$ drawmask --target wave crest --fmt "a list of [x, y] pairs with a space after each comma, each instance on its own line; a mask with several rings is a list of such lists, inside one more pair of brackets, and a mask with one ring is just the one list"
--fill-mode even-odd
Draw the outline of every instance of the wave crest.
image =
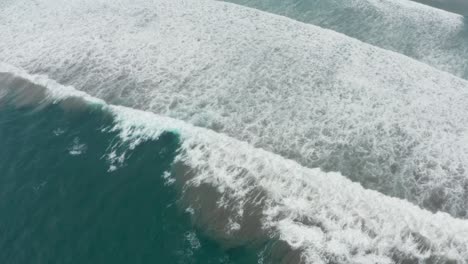
[[[218, 131], [250, 144], [295, 160], [305, 166], [322, 168], [327, 171], [338, 171], [368, 188], [375, 189], [386, 194], [403, 198], [434, 211], [443, 210], [461, 218], [467, 216], [468, 188], [468, 147], [468, 82], [398, 54], [377, 48], [334, 32], [236, 5], [211, 1], [125, 0], [115, 2], [79, 0], [65, 5], [59, 0], [38, 2], [35, 6], [21, 0], [1, 11], [0, 33], [4, 36], [0, 45], [0, 55], [8, 62], [24, 68], [33, 73], [46, 73], [54, 79], [112, 103], [154, 112]], [[27, 22], [15, 20], [27, 16]]]
[[[175, 131], [181, 137], [181, 147], [173, 171], [176, 186], [181, 194], [181, 205], [193, 212], [194, 223], [215, 239], [229, 247], [241, 244], [253, 246], [262, 245], [274, 237], [279, 241], [270, 246], [277, 255], [269, 256], [285, 263], [375, 263], [429, 262], [434, 263], [466, 262], [468, 258], [468, 221], [456, 219], [444, 213], [431, 213], [402, 200], [386, 196], [374, 191], [364, 189], [361, 185], [351, 182], [340, 174], [302, 167], [295, 162], [210, 130], [194, 127], [184, 122], [121, 106], [108, 105], [99, 100], [100, 108], [114, 116], [115, 122], [114, 130], [120, 132], [120, 137], [130, 148], [148, 139], [155, 139], [165, 131]], [[14, 71], [11, 76], [33, 83], [47, 78]], [[71, 89], [50, 81], [53, 85], [47, 88], [46, 95], [53, 99], [54, 89], [62, 91]], [[64, 91], [60, 98], [51, 102], [57, 103], [68, 98]], [[92, 97], [86, 96], [81, 98], [85, 102]], [[76, 94], [72, 91], [69, 96], [76, 98]], [[91, 105], [97, 102], [92, 100]]]

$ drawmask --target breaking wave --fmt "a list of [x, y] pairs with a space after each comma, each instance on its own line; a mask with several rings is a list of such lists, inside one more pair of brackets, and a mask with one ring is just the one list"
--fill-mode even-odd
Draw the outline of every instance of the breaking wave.
[[[466, 217], [468, 208], [468, 146], [468, 82], [396, 53], [377, 48], [335, 32], [255, 10], [227, 3], [200, 0], [174, 1], [165, 0], [151, 1], [66, 1], [36, 1], [33, 6], [27, 1], [16, 1], [0, 11], [0, 56], [4, 61], [36, 74], [45, 74], [63, 84], [69, 85], [107, 102], [164, 115], [216, 131], [295, 161], [306, 167], [319, 167], [325, 171], [337, 171], [368, 188], [377, 190], [385, 194], [402, 198], [433, 211], [442, 210], [458, 217]], [[457, 20], [453, 15], [442, 13], [442, 17]]]
[[19, 69], [3, 64], [0, 68], [1, 97], [17, 107], [32, 106], [37, 109], [43, 109], [50, 105], [55, 105], [66, 111], [74, 112], [89, 108], [106, 113], [112, 118], [112, 125], [103, 127], [102, 131], [115, 134], [120, 139], [108, 149], [105, 161], [110, 171], [120, 171], [131, 156], [125, 154], [146, 142], [156, 141], [169, 132], [179, 138], [177, 154], [165, 179], [179, 194], [178, 206], [190, 213], [193, 224], [207, 236], [226, 248], [245, 247], [255, 250], [260, 263], [360, 263], [442, 263], [463, 262], [468, 259], [468, 221], [456, 219], [444, 213], [431, 213], [403, 200], [389, 197], [375, 191], [365, 189], [338, 173], [306, 168], [293, 161], [263, 150], [211, 130], [196, 127], [181, 121], [126, 107], [111, 105], [40, 75], [30, 75]]

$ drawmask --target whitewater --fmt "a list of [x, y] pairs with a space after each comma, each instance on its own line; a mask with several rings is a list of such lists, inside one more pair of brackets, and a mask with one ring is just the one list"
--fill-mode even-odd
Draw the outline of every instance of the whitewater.
[[[205, 230], [214, 239], [227, 246], [255, 244], [269, 239], [276, 238], [287, 243], [288, 249], [281, 251], [283, 263], [394, 263], [428, 261], [435, 263], [465, 262], [468, 257], [468, 221], [456, 219], [444, 213], [433, 213], [419, 208], [406, 201], [386, 196], [350, 181], [338, 173], [306, 168], [295, 162], [210, 130], [199, 128], [178, 120], [126, 107], [111, 105], [68, 86], [63, 86], [45, 76], [29, 74], [10, 65], [0, 64], [3, 97], [13, 94], [17, 105], [23, 107], [27, 105], [42, 108], [49, 104], [56, 104], [68, 111], [79, 111], [87, 107], [97, 107], [113, 115], [115, 126], [110, 130], [118, 132], [122, 142], [126, 142], [129, 150], [150, 139], [156, 139], [168, 130], [181, 136], [182, 143], [171, 176], [181, 194], [182, 205], [192, 212], [194, 223]], [[116, 170], [125, 159], [125, 150], [120, 156], [108, 155], [109, 170]], [[21, 88], [5, 89], [8, 84], [27, 81]], [[113, 148], [117, 150], [124, 143], [116, 143]]]
[[[53, 104], [72, 112], [90, 108], [109, 113], [114, 121], [113, 133], [118, 133], [119, 140], [104, 158], [109, 172], [121, 170], [133, 149], [168, 132], [180, 137], [180, 147], [170, 173], [164, 176], [180, 196], [178, 206], [191, 214], [194, 225], [209, 237], [226, 248], [248, 245], [259, 250], [266, 241], [280, 241], [272, 247], [283, 263], [468, 263], [468, 99], [466, 27], [463, 16], [404, 0], [301, 1], [301, 6], [288, 1], [254, 1], [234, 0], [228, 2], [203, 0], [60, 0], [12, 1], [0, 0], [0, 98], [12, 98], [17, 107], [43, 108]], [[70, 151], [78, 156], [83, 150], [78, 141]]]
[[[110, 4], [105, 1], [72, 1], [60, 6], [60, 1], [37, 1], [34, 6], [21, 1], [11, 2], [2, 9], [0, 29], [3, 39], [0, 45], [0, 55], [4, 61], [23, 68], [32, 73], [43, 73], [63, 84], [70, 85], [109, 102], [165, 115], [220, 132], [294, 160], [307, 167], [319, 167], [327, 171], [338, 171], [367, 188], [378, 190], [385, 194], [404, 198], [430, 210], [442, 210], [463, 218], [467, 213], [467, 164], [468, 82], [393, 52], [377, 48], [328, 30], [235, 5], [210, 1], [121, 1]], [[17, 21], [25, 16], [27, 20]]]

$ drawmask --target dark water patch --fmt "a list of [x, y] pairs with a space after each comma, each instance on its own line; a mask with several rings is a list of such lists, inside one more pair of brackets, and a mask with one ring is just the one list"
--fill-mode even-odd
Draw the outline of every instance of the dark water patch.
[[[236, 218], [236, 204], [221, 209], [218, 203], [224, 194], [211, 185], [205, 184], [198, 186], [187, 184], [197, 174], [179, 162], [173, 164], [175, 157], [179, 155], [180, 139], [178, 134], [168, 131], [155, 140], [145, 140], [134, 149], [131, 142], [122, 141], [114, 127], [114, 115], [100, 104], [94, 105], [81, 96], [71, 96], [61, 99], [51, 97], [49, 89], [9, 73], [0, 73], [0, 200], [0, 231], [5, 234], [0, 240], [0, 259], [13, 263], [28, 263], [32, 259], [37, 263], [243, 263], [301, 263], [300, 253], [293, 250], [284, 242], [278, 240], [273, 230], [263, 230], [262, 225], [262, 211], [266, 194], [259, 188], [253, 190], [250, 196], [254, 197], [244, 206], [245, 215], [235, 233], [229, 232], [230, 221]], [[241, 169], [241, 177], [249, 173]]]
[[177, 206], [177, 193], [175, 189], [167, 185], [163, 175], [170, 170], [179, 145], [179, 138], [171, 133], [165, 133], [157, 140], [144, 142], [132, 150], [128, 150], [125, 161], [120, 168], [109, 172], [109, 163], [105, 159], [112, 146], [119, 140], [116, 133], [102, 130], [113, 125], [112, 116], [97, 109], [89, 108], [78, 111], [67, 111], [59, 104], [50, 104], [39, 109], [23, 104], [11, 103], [4, 99], [0, 107], [0, 234], [0, 260], [4, 263], [253, 263], [242, 261], [243, 252], [224, 250], [193, 227], [189, 215]]
[[242, 256], [241, 263], [266, 263], [295, 264], [306, 263], [302, 249], [294, 249], [286, 242], [280, 239], [277, 228], [264, 226], [266, 221], [263, 212], [268, 206], [269, 197], [265, 191], [256, 183], [254, 178], [248, 171], [240, 169], [238, 178], [248, 177], [252, 186], [257, 186], [248, 191], [246, 195], [247, 199], [242, 201], [236, 200], [233, 190], [226, 189], [222, 192], [215, 186], [208, 183], [195, 184], [189, 181], [194, 178], [197, 172], [181, 162], [177, 162], [173, 167], [173, 171], [177, 179], [176, 183], [182, 191], [179, 202], [181, 207], [189, 207], [191, 211], [191, 218], [194, 225], [203, 230], [208, 237], [220, 243], [221, 247], [235, 256]]
[[417, 2], [437, 8], [445, 10], [451, 12], [463, 15], [464, 16], [468, 16], [468, 1], [466, 0], [411, 0]]

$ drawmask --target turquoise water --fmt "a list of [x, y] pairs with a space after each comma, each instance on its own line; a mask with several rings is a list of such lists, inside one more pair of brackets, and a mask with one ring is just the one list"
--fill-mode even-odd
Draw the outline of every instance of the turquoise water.
[[246, 252], [241, 249], [224, 250], [193, 228], [189, 214], [177, 206], [177, 194], [173, 187], [162, 177], [166, 171], [170, 171], [179, 143], [178, 137], [170, 133], [163, 134], [159, 140], [146, 142], [129, 151], [124, 164], [117, 170], [109, 171], [109, 164], [104, 157], [108, 154], [110, 147], [118, 142], [116, 132], [104, 132], [104, 128], [112, 126], [112, 117], [98, 109], [89, 108], [71, 112], [64, 110], [57, 105], [50, 105], [44, 108], [31, 106], [19, 108], [4, 102], [0, 107], [0, 232], [0, 258], [3, 263], [233, 263], [256, 262], [245, 258]]
[[[288, 0], [246, 0], [204, 1], [147, 0], [99, 1], [80, 0], [66, 5], [59, 0], [40, 0], [32, 7], [28, 1], [0, 1], [0, 84], [0, 263], [312, 263], [468, 263], [468, 185], [466, 140], [468, 119], [467, 98], [468, 55], [466, 18], [404, 1]], [[443, 2], [453, 10], [458, 0]]]

